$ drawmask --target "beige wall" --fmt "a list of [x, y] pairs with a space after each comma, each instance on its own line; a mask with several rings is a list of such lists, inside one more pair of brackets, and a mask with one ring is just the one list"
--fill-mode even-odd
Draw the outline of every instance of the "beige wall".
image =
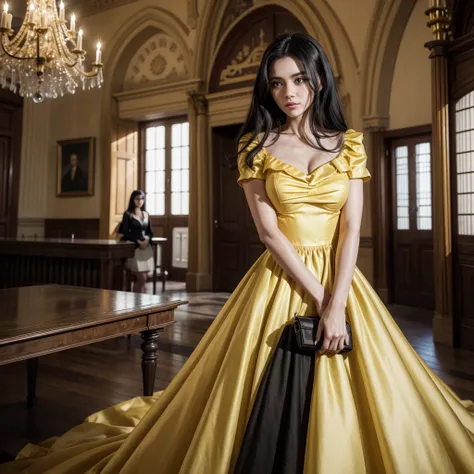
[[[101, 90], [94, 89], [86, 92], [82, 90], [71, 96], [66, 96], [54, 102], [51, 108], [51, 123], [49, 139], [48, 170], [47, 218], [100, 218], [100, 200], [102, 183], [101, 176], [101, 169], [102, 159], [100, 151], [100, 112]], [[61, 140], [90, 137], [96, 137], [96, 147], [94, 171], [94, 195], [89, 197], [57, 197], [56, 193], [57, 187], [57, 163], [56, 144], [57, 140]]]
[[370, 29], [370, 25], [372, 21], [372, 17], [377, 0], [359, 0], [355, 1], [341, 0], [331, 0], [327, 2], [336, 13], [343, 27], [346, 31], [356, 54], [359, 64], [363, 61], [366, 37]]
[[423, 45], [433, 39], [430, 29], [426, 27], [427, 17], [424, 13], [428, 6], [427, 0], [418, 0], [409, 20], [397, 55], [390, 100], [390, 108], [389, 129], [395, 129], [409, 127], [431, 123], [431, 65], [428, 57], [430, 52]]

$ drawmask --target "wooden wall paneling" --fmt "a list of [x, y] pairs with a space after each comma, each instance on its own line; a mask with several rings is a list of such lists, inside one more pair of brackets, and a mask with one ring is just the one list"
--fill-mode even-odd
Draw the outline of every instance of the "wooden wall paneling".
[[74, 233], [74, 238], [79, 239], [98, 239], [100, 232], [100, 218], [94, 218], [90, 219], [45, 219], [45, 238], [70, 238]]
[[123, 275], [123, 264], [126, 259], [133, 256], [135, 248], [133, 243], [114, 242], [87, 240], [87, 241], [63, 239], [46, 240], [48, 239], [11, 239], [0, 241], [0, 288], [15, 287], [43, 284], [63, 284], [90, 287], [122, 290], [124, 286]]

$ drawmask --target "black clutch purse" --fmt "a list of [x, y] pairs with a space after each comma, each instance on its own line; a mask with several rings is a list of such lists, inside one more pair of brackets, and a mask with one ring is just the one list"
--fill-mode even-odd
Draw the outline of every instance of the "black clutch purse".
[[[306, 352], [313, 352], [320, 349], [324, 340], [322, 336], [317, 345], [314, 342], [316, 338], [318, 327], [320, 320], [320, 316], [299, 316], [295, 315], [293, 326], [296, 342], [299, 350]], [[347, 352], [351, 351], [353, 347], [352, 342], [352, 331], [348, 322], [346, 322], [346, 328], [348, 335], [349, 343], [344, 346], [342, 352]]]

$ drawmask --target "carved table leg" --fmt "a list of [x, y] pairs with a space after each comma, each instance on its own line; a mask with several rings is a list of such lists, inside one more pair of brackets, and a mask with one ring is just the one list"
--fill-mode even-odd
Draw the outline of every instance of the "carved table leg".
[[36, 383], [38, 367], [38, 358], [36, 357], [27, 360], [27, 406], [31, 407], [35, 406], [36, 402]]
[[163, 329], [157, 329], [155, 330], [147, 330], [140, 333], [143, 340], [141, 347], [143, 352], [142, 357], [143, 388], [144, 396], [151, 396], [153, 393], [155, 379], [157, 360], [157, 353], [158, 345], [157, 341]]

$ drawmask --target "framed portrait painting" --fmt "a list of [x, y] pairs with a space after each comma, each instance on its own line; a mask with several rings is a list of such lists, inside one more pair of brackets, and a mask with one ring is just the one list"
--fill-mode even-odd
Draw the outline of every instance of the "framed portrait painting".
[[57, 196], [62, 197], [93, 196], [94, 179], [95, 139], [94, 137], [83, 138], [57, 141]]

